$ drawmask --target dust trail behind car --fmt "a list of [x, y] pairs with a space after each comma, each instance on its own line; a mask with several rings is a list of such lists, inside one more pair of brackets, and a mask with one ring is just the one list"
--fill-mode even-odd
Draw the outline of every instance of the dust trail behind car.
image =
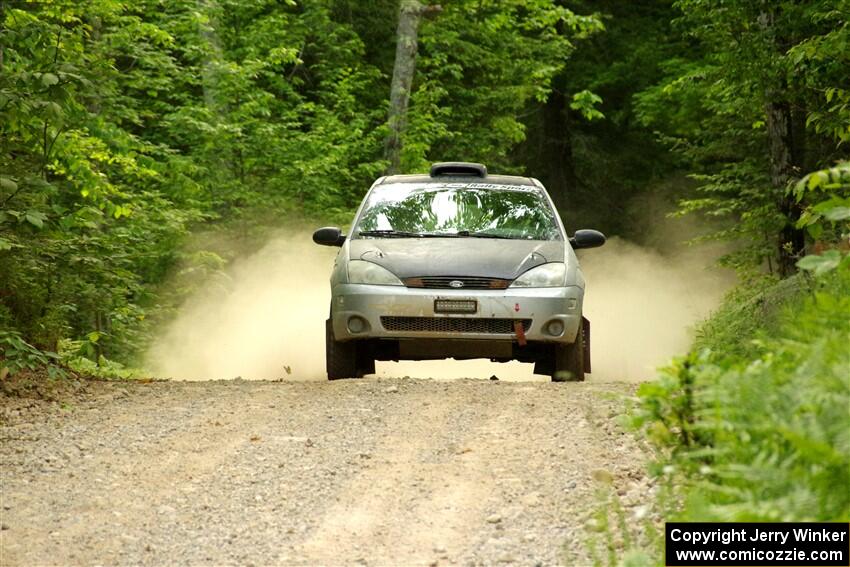
[[[336, 250], [314, 246], [306, 230], [272, 238], [264, 247], [233, 262], [226, 285], [210, 282], [186, 302], [173, 322], [163, 332], [147, 355], [149, 369], [157, 376], [189, 380], [242, 378], [253, 379], [324, 380], [324, 327], [330, 295], [328, 281]], [[717, 305], [729, 283], [729, 276], [712, 266], [715, 256], [707, 249], [691, 248], [665, 255], [613, 237], [606, 246], [586, 254], [581, 264], [589, 282], [585, 310], [592, 322], [593, 371], [589, 380], [639, 380], [651, 377], [652, 368], [687, 348], [691, 327]], [[447, 360], [377, 364], [379, 376], [437, 378], [468, 377], [532, 380], [548, 378], [532, 375], [532, 364]]]
[[709, 247], [681, 247], [676, 252], [665, 255], [648, 248], [643, 248], [618, 238], [611, 238], [605, 247], [584, 256], [582, 266], [588, 281], [588, 291], [585, 302], [587, 315], [592, 322], [593, 378], [634, 381], [650, 378], [655, 368], [673, 356], [685, 352], [691, 342], [693, 326], [717, 306], [732, 283], [732, 273], [715, 267], [717, 249]]
[[156, 376], [190, 380], [225, 379], [240, 377], [244, 379], [324, 379], [324, 326], [330, 297], [328, 281], [335, 251], [314, 246], [307, 231], [274, 238], [258, 251], [237, 259], [228, 270], [229, 278], [222, 284], [220, 279], [211, 280], [183, 305], [177, 317], [160, 336], [147, 356], [147, 365]]

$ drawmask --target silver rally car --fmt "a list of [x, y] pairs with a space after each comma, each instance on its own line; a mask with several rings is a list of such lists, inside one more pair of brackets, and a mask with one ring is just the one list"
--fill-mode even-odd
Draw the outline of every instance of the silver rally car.
[[543, 184], [532, 178], [488, 174], [482, 164], [451, 162], [434, 164], [429, 175], [395, 175], [377, 179], [363, 200], [348, 237], [335, 227], [320, 228], [312, 237], [317, 244], [340, 247], [331, 276], [332, 298], [325, 332], [328, 379], [354, 378], [375, 372], [375, 360], [473, 359], [485, 358], [500, 362], [515, 360], [535, 363], [534, 373], [551, 376], [553, 381], [583, 380], [590, 367], [590, 324], [582, 315], [585, 281], [573, 249], [602, 246], [606, 237], [595, 230], [579, 230], [570, 238]]

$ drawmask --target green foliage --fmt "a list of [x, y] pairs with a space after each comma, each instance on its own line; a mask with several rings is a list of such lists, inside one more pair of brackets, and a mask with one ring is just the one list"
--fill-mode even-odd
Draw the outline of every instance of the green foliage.
[[186, 231], [187, 223], [202, 217], [196, 208], [178, 208], [165, 191], [171, 188], [170, 160], [161, 147], [134, 134], [130, 121], [135, 120], [123, 89], [126, 76], [117, 69], [125, 56], [145, 67], [151, 55], [149, 42], [163, 35], [152, 26], [144, 26], [117, 2], [98, 2], [80, 6], [44, 4], [23, 5], [0, 12], [0, 45], [3, 67], [0, 77], [0, 129], [0, 170], [3, 174], [0, 192], [0, 271], [6, 275], [0, 285], [0, 324], [16, 328], [37, 347], [54, 351], [61, 337], [96, 332], [104, 335], [98, 349], [126, 353], [133, 337], [122, 332], [133, 327], [145, 301], [145, 284], [164, 273], [174, 242]]
[[803, 258], [797, 262], [797, 266], [801, 269], [813, 272], [815, 276], [820, 276], [834, 270], [843, 264], [845, 265], [849, 264], [847, 254], [843, 255], [837, 250], [830, 250], [821, 255], [811, 255]]
[[[748, 298], [732, 297], [719, 316], [721, 321], [709, 321], [715, 332], [701, 338], [701, 346], [712, 346], [678, 361], [664, 371], [662, 380], [641, 386], [643, 409], [640, 421], [658, 445], [667, 449], [664, 464], [677, 470], [681, 477], [678, 492], [681, 520], [734, 521], [847, 520], [850, 515], [850, 496], [845, 489], [850, 473], [850, 432], [846, 426], [850, 399], [850, 289], [850, 269], [840, 269], [814, 282], [790, 289], [785, 281]], [[740, 319], [752, 312], [756, 295], [772, 306], [748, 328], [723, 328], [722, 321]], [[735, 342], [748, 342], [742, 350], [734, 350]]]
[[64, 365], [81, 375], [105, 379], [125, 380], [132, 379], [142, 379], [148, 377], [148, 373], [141, 369], [129, 367], [116, 361], [108, 359], [102, 355], [97, 356], [95, 346], [100, 337], [96, 336], [89, 336], [84, 339], [77, 341], [66, 339], [59, 342], [59, 355]]
[[157, 302], [156, 290], [180, 257], [179, 248], [190, 229], [205, 221], [226, 225], [274, 222], [283, 215], [349, 212], [381, 169], [383, 74], [362, 60], [363, 42], [344, 24], [332, 20], [327, 4], [207, 2], [201, 10], [196, 2], [121, 2], [105, 0], [75, 4], [0, 4], [0, 268], [0, 325], [14, 328], [40, 349], [55, 350], [61, 338], [81, 339], [88, 346], [81, 355], [97, 361], [105, 357], [129, 360], [144, 347], [159, 313], [174, 307]]
[[[811, 173], [799, 181], [793, 189], [793, 195], [798, 203], [806, 203], [806, 207], [797, 223], [798, 228], [805, 228], [812, 237], [819, 240], [821, 246], [825, 245], [835, 247], [820, 254], [807, 255], [796, 263], [800, 269], [813, 272], [814, 276], [820, 276], [838, 268], [850, 266], [850, 191], [850, 164], [842, 163], [835, 167]], [[840, 249], [843, 244], [844, 252]]]
[[[573, 48], [572, 39], [587, 37], [602, 30], [601, 20], [594, 16], [583, 16], [548, 0], [459, 0], [443, 4], [439, 16], [425, 22], [421, 29], [416, 86], [411, 98], [410, 127], [404, 140], [403, 169], [407, 171], [423, 171], [431, 162], [458, 158], [486, 163], [494, 169], [509, 171], [519, 167], [510, 158], [510, 150], [526, 138], [525, 127], [519, 117], [530, 103], [546, 101], [551, 92], [553, 79], [563, 68]], [[581, 101], [584, 108], [591, 112], [595, 103], [591, 92]]]
[[[679, 14], [672, 6], [672, 1], [628, 2], [621, 0], [582, 0], [568, 3], [575, 13], [594, 15], [604, 26], [603, 31], [581, 35], [574, 40], [570, 58], [551, 81], [551, 93], [543, 105], [533, 100], [521, 114], [526, 139], [519, 145], [517, 155], [527, 172], [540, 179], [552, 195], [568, 228], [592, 227], [645, 244], [651, 239], [647, 225], [651, 216], [635, 210], [650, 203], [670, 209], [691, 185], [677, 170], [680, 159], [655, 137], [656, 128], [638, 122], [634, 96], [663, 79], [666, 69], [661, 67], [670, 57], [681, 57], [692, 49], [670, 22]], [[676, 112], [679, 108], [672, 106], [664, 111], [668, 114]]]
[[758, 350], [755, 343], [751, 340], [758, 332], [773, 333], [778, 330], [778, 320], [783, 311], [801, 296], [806, 290], [810, 283], [803, 275], [780, 280], [773, 276], [764, 276], [746, 280], [730, 292], [721, 306], [697, 327], [693, 350], [698, 352], [709, 350], [716, 356], [723, 355], [733, 359], [746, 359], [758, 355]]
[[33, 370], [43, 367], [47, 367], [51, 377], [64, 375], [63, 371], [54, 364], [60, 357], [55, 353], [38, 349], [25, 341], [17, 331], [0, 330], [0, 377], [5, 377], [6, 373], [13, 375], [24, 369]]
[[[850, 163], [845, 162], [834, 167], [810, 173], [801, 179], [791, 190], [796, 202], [806, 205], [796, 225], [800, 228], [805, 228], [811, 237], [831, 245], [835, 245], [842, 241], [847, 242], [850, 237]], [[811, 256], [801, 260], [803, 270], [807, 259], [809, 264], [818, 265]], [[829, 253], [834, 257], [841, 256], [836, 249]]]
[[586, 89], [574, 94], [570, 104], [570, 108], [579, 112], [583, 117], [589, 121], [600, 119], [606, 117], [596, 106], [602, 102], [602, 98]]
[[842, 48], [850, 38], [850, 5], [844, 0], [757, 3], [733, 1], [720, 6], [709, 0], [677, 0], [676, 5], [682, 13], [676, 24], [697, 48], [679, 52], [663, 64], [667, 77], [636, 95], [639, 121], [657, 130], [660, 137], [677, 153], [700, 185], [698, 198], [683, 199], [680, 208], [682, 213], [700, 212], [728, 223], [713, 237], [736, 242], [738, 248], [725, 259], [727, 264], [747, 272], [765, 266], [773, 272], [786, 242], [780, 232], [795, 223], [800, 210], [786, 203], [785, 192], [790, 178], [823, 166], [842, 155], [841, 145], [847, 141], [850, 107], [847, 103], [847, 50]]

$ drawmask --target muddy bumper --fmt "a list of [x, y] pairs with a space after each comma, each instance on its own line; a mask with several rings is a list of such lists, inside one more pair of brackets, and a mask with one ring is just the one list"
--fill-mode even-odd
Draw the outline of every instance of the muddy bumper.
[[398, 339], [409, 338], [514, 341], [521, 340], [520, 335], [528, 342], [573, 342], [580, 326], [584, 289], [575, 286], [554, 288], [524, 288], [500, 290], [479, 290], [419, 289], [402, 287], [354, 284], [340, 284], [333, 288], [331, 313], [335, 338], [340, 341], [373, 338]]

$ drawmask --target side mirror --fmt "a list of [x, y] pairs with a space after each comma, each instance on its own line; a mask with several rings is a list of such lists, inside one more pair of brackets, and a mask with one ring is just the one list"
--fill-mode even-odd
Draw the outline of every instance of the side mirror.
[[346, 239], [346, 237], [338, 227], [324, 227], [317, 230], [313, 233], [313, 241], [317, 244], [327, 246], [342, 246]]
[[590, 229], [582, 229], [576, 231], [573, 237], [568, 240], [574, 249], [580, 249], [600, 247], [606, 242], [606, 238], [604, 234], [598, 231]]

